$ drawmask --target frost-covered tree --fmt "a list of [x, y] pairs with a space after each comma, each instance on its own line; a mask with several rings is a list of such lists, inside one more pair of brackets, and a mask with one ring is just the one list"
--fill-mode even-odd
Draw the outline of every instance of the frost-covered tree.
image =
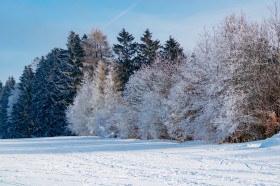
[[278, 52], [279, 50], [270, 36], [271, 30], [267, 24], [259, 24], [249, 21], [243, 16], [236, 16], [232, 15], [227, 18], [224, 24], [224, 33], [228, 39], [231, 47], [231, 51], [230, 58], [236, 70], [235, 71], [230, 85], [238, 91], [243, 93], [244, 98], [239, 109], [239, 125], [230, 140], [235, 141], [244, 141], [262, 139], [273, 134], [278, 130], [280, 130], [280, 125], [276, 123], [270, 123], [270, 120], [274, 120], [269, 115], [270, 112], [275, 113], [275, 117], [279, 117], [279, 101], [278, 97], [280, 85], [274, 82], [279, 82], [279, 71]]
[[191, 134], [197, 139], [204, 139], [216, 141], [225, 141], [238, 142], [265, 138], [268, 134], [267, 130], [272, 127], [267, 126], [268, 117], [267, 112], [273, 112], [277, 113], [276, 105], [278, 105], [277, 97], [279, 86], [274, 82], [278, 82], [278, 65], [277, 58], [269, 40], [267, 26], [248, 21], [244, 15], [230, 15], [216, 28], [212, 34], [206, 32], [194, 51], [192, 62], [189, 63], [193, 66], [182, 69], [192, 69], [196, 66], [195, 74], [200, 76], [200, 90], [202, 97], [198, 97], [196, 103], [201, 103], [201, 110], [198, 115], [193, 121], [189, 122], [187, 126], [200, 126], [200, 130], [193, 128], [192, 130], [188, 127], [186, 131], [192, 131]]
[[68, 107], [66, 112], [66, 116], [68, 123], [68, 127], [71, 132], [76, 135], [87, 135], [91, 134], [91, 132], [88, 128], [89, 119], [90, 119], [93, 109], [94, 106], [91, 101], [91, 97], [93, 96], [93, 85], [92, 87], [93, 82], [89, 82], [87, 81], [83, 83], [82, 87], [75, 98], [73, 104]]
[[[202, 36], [190, 59], [188, 61], [182, 68], [182, 80], [175, 86], [173, 91], [177, 94], [171, 94], [168, 104], [172, 115], [176, 117], [170, 121], [175, 120], [178, 125], [172, 125], [172, 122], [169, 121], [171, 128], [173, 127], [174, 134], [177, 133], [185, 138], [199, 139], [215, 141], [223, 141], [226, 137], [231, 135], [239, 124], [242, 117], [238, 111], [244, 95], [244, 93], [237, 88], [236, 84], [232, 84], [234, 76], [237, 71], [237, 60], [242, 58], [242, 51], [238, 50], [234, 51], [235, 48], [227, 36], [225, 37], [224, 33], [225, 27], [222, 25], [226, 22], [223, 22], [221, 26], [212, 34], [205, 31]], [[185, 97], [184, 101], [173, 105], [171, 100], [178, 100], [182, 98], [183, 95]], [[234, 56], [236, 52], [239, 52], [239, 56]], [[184, 130], [177, 130], [178, 126]], [[185, 108], [181, 107], [185, 104]]]
[[19, 95], [16, 104], [13, 105], [13, 108], [11, 116], [11, 125], [9, 129], [11, 139], [12, 138], [32, 137], [32, 134], [34, 125], [31, 113], [32, 97], [32, 89], [34, 78], [34, 74], [31, 68], [31, 66], [26, 66], [21, 77], [20, 76], [20, 81], [18, 85], [19, 93]]
[[8, 106], [7, 110], [8, 120], [10, 123], [12, 113], [13, 107], [18, 101], [18, 98], [21, 91], [20, 91], [18, 83], [17, 82], [14, 86], [12, 92], [11, 90], [11, 94], [8, 100]]
[[[106, 75], [107, 67], [105, 62], [99, 61], [96, 71], [96, 76], [92, 81], [86, 80], [84, 84], [81, 91], [80, 91], [75, 99], [74, 104], [69, 107], [67, 111], [67, 117], [70, 124], [68, 126], [73, 133], [79, 135], [85, 134], [98, 135], [102, 133], [104, 127], [99, 123], [97, 121], [97, 117], [99, 110], [103, 107], [104, 101], [104, 94], [106, 83]], [[77, 115], [78, 112], [80, 116]]]
[[[191, 56], [187, 61], [184, 56], [176, 59], [172, 58], [177, 54], [171, 55], [173, 51], [166, 48], [176, 48], [174, 42], [170, 42], [165, 46], [166, 54], [163, 58], [158, 58], [159, 62], [148, 68], [143, 68], [131, 77], [126, 87], [125, 97], [131, 110], [128, 115], [136, 116], [133, 119], [140, 138], [148, 139], [151, 138], [169, 138], [181, 140], [198, 139], [217, 141], [222, 141], [233, 134], [244, 121], [248, 122], [254, 119], [251, 114], [244, 114], [248, 107], [243, 104], [249, 103], [248, 94], [245, 90], [250, 90], [250, 95], [253, 91], [252, 87], [253, 81], [256, 74], [255, 67], [261, 67], [257, 61], [265, 61], [269, 59], [265, 53], [257, 53], [253, 54], [252, 51], [258, 51], [254, 47], [260, 46], [258, 28], [253, 24], [248, 24], [242, 16], [240, 17], [228, 17], [212, 35], [206, 32]], [[243, 76], [244, 81], [236, 81]], [[176, 60], [180, 60], [180, 63], [171, 63]], [[260, 51], [267, 46], [261, 45]], [[156, 132], [163, 131], [160, 135]], [[229, 34], [230, 29], [234, 32]], [[167, 56], [174, 56], [169, 58]]]
[[129, 113], [127, 114], [129, 117], [134, 116], [133, 121], [136, 130], [140, 138], [145, 139], [149, 139], [168, 138], [168, 136], [165, 124], [166, 116], [166, 110], [163, 103], [170, 93], [170, 89], [175, 82], [173, 77], [177, 75], [178, 66], [170, 63], [161, 63], [161, 61], [158, 61], [150, 66], [143, 67], [143, 68], [135, 73], [130, 79], [126, 87], [124, 94], [128, 102], [129, 107]]
[[129, 131], [123, 116], [126, 112], [126, 106], [123, 99], [118, 91], [114, 90], [115, 83], [113, 80], [112, 72], [112, 68], [109, 69], [107, 65], [101, 60], [98, 65], [95, 79], [91, 81], [85, 81], [74, 102], [67, 110], [67, 117], [69, 124], [68, 128], [72, 131], [71, 132], [77, 135], [95, 135], [113, 137], [129, 137]]
[[105, 62], [101, 61], [99, 61], [96, 71], [96, 78], [93, 84], [92, 83], [93, 89], [93, 94], [91, 98], [91, 102], [93, 107], [89, 123], [88, 122], [88, 127], [93, 134], [98, 135], [103, 135], [105, 131], [105, 124], [103, 120], [104, 120], [102, 116], [101, 110], [104, 106], [105, 98], [106, 76], [107, 70], [107, 66]]
[[129, 127], [126, 126], [130, 123], [129, 122], [124, 120], [126, 119], [122, 117], [127, 113], [127, 105], [126, 105], [124, 100], [119, 92], [115, 90], [116, 84], [115, 86], [114, 75], [114, 69], [113, 67], [109, 67], [108, 75], [106, 77], [104, 91], [104, 102], [102, 107], [101, 107], [99, 116], [101, 123], [105, 130], [103, 133], [104, 136], [113, 137], [120, 137], [125, 138], [129, 137]]
[[106, 78], [108, 71], [106, 63], [104, 61], [100, 60], [98, 63], [98, 65], [96, 73], [96, 83], [97, 87], [96, 92], [100, 97], [103, 97], [105, 93], [104, 91], [105, 91], [106, 82]]

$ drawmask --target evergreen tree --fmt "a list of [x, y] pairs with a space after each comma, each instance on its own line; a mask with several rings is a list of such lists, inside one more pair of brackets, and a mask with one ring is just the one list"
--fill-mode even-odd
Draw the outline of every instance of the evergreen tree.
[[24, 69], [22, 76], [20, 78], [20, 82], [18, 86], [20, 91], [20, 94], [17, 102], [13, 107], [11, 119], [11, 127], [9, 128], [10, 136], [10, 137], [15, 138], [27, 137], [31, 137], [33, 129], [33, 123], [31, 115], [32, 92], [32, 87], [34, 79], [34, 74], [31, 68], [31, 66], [26, 66]]
[[166, 60], [175, 61], [179, 60], [186, 57], [184, 57], [183, 49], [180, 45], [174, 38], [170, 36], [168, 40], [166, 42], [163, 48], [162, 54], [164, 59]]
[[84, 41], [88, 38], [86, 34], [84, 34], [81, 39], [81, 41]]
[[34, 136], [54, 136], [65, 135], [69, 134], [66, 128], [67, 124], [65, 116], [65, 111], [67, 107], [72, 103], [74, 98], [76, 94], [75, 82], [75, 78], [71, 76], [73, 71], [72, 61], [69, 57], [68, 52], [62, 49], [55, 48], [40, 63], [35, 75], [35, 78], [33, 90], [32, 109], [32, 113], [34, 121]]
[[50, 114], [47, 112], [52, 103], [51, 100], [49, 93], [51, 91], [50, 86], [51, 88], [51, 84], [48, 80], [48, 72], [51, 72], [51, 66], [47, 60], [46, 58], [42, 57], [37, 69], [35, 76], [34, 83], [32, 89], [32, 106], [31, 104], [32, 117], [34, 124], [33, 134], [37, 136], [43, 135], [44, 131], [43, 125], [48, 125], [44, 123], [47, 123], [49, 120]]
[[1, 81], [0, 82], [0, 100], [1, 98], [1, 97], [3, 89], [3, 85]]
[[7, 113], [9, 98], [11, 94], [11, 90], [12, 91], [15, 84], [15, 80], [13, 77], [9, 77], [9, 78], [6, 83], [4, 87], [3, 88], [2, 95], [0, 101], [0, 137], [3, 138], [7, 138], [8, 134], [8, 129], [9, 125], [8, 122], [8, 117]]
[[139, 45], [139, 54], [141, 59], [141, 63], [146, 65], [150, 65], [155, 59], [158, 51], [161, 46], [160, 45], [160, 41], [158, 40], [152, 40], [152, 33], [151, 33], [148, 28], [144, 33], [142, 37], [140, 39], [142, 43], [140, 44]]
[[135, 41], [134, 43], [134, 37], [126, 31], [124, 29], [119, 33], [119, 37], [117, 37], [119, 44], [117, 44], [113, 45], [113, 49], [117, 56], [116, 62], [116, 66], [118, 73], [120, 77], [121, 84], [120, 91], [123, 91], [124, 89], [125, 84], [128, 82], [129, 78], [134, 72], [140, 68], [140, 63], [139, 59], [137, 55], [138, 45]]
[[74, 79], [74, 81], [76, 89], [78, 88], [82, 81], [83, 77], [82, 68], [83, 68], [84, 54], [83, 48], [81, 46], [81, 41], [79, 37], [80, 36], [74, 33], [76, 32], [71, 31], [68, 37], [68, 41], [67, 45], [69, 54], [71, 59], [70, 63], [72, 66], [73, 72], [72, 70], [71, 75]]
[[0, 108], [1, 106], [1, 100], [4, 87], [3, 86], [2, 82], [0, 80]]

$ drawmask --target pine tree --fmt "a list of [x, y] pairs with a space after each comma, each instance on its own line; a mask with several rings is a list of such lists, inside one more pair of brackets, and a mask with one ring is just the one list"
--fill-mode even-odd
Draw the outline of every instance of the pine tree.
[[10, 136], [11, 138], [31, 137], [33, 130], [33, 123], [31, 113], [32, 93], [32, 89], [34, 78], [34, 74], [31, 68], [31, 66], [26, 66], [24, 69], [22, 76], [20, 78], [19, 88], [20, 92], [17, 103], [13, 106], [12, 114], [11, 119], [11, 127], [9, 128]]
[[141, 60], [141, 64], [148, 65], [152, 64], [156, 57], [156, 55], [161, 46], [160, 45], [160, 41], [158, 40], [152, 40], [152, 33], [151, 33], [148, 28], [144, 33], [142, 37], [140, 39], [142, 43], [140, 44], [139, 45], [139, 53]]
[[140, 68], [140, 61], [137, 55], [138, 45], [135, 41], [134, 43], [134, 37], [126, 31], [124, 29], [119, 33], [119, 37], [117, 37], [119, 44], [117, 44], [113, 45], [113, 49], [117, 56], [116, 62], [116, 66], [118, 73], [120, 77], [121, 85], [120, 91], [123, 91], [124, 89], [125, 84], [128, 82], [129, 78], [134, 72]]
[[13, 77], [9, 77], [9, 78], [6, 83], [3, 89], [2, 94], [0, 101], [0, 137], [3, 138], [7, 138], [8, 134], [8, 128], [9, 126], [8, 121], [8, 117], [7, 113], [9, 98], [11, 94], [11, 92], [15, 84], [15, 80]]
[[184, 56], [183, 49], [180, 45], [174, 38], [170, 36], [168, 40], [166, 42], [163, 48], [162, 54], [164, 59], [166, 60], [173, 61], [177, 61], [183, 58], [185, 58]]
[[71, 31], [68, 37], [68, 41], [67, 45], [68, 49], [68, 52], [70, 56], [72, 68], [73, 70], [71, 75], [74, 79], [76, 88], [77, 90], [81, 83], [83, 78], [83, 74], [82, 72], [84, 57], [84, 53], [83, 49], [81, 45], [81, 41], [79, 37], [80, 36], [74, 33], [76, 32]]

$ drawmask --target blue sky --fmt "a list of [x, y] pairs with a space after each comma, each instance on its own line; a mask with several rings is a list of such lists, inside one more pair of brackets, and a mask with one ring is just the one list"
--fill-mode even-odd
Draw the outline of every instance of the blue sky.
[[147, 27], [153, 32], [155, 38], [160, 39], [162, 43], [171, 35], [177, 39], [185, 49], [191, 49], [194, 45], [204, 27], [211, 28], [216, 25], [227, 15], [233, 12], [239, 12], [243, 10], [247, 16], [255, 20], [261, 20], [264, 16], [268, 15], [268, 6], [272, 6], [275, 0], [0, 0], [0, 81], [5, 82], [10, 74], [18, 79], [22, 72], [24, 66], [30, 64], [35, 57], [39, 57], [48, 53], [52, 48], [57, 47], [65, 48], [65, 45], [69, 31], [72, 30], [81, 35], [88, 33], [95, 28], [101, 29], [107, 36], [111, 45], [116, 43], [116, 36], [123, 27], [129, 32], [134, 35], [137, 41]]

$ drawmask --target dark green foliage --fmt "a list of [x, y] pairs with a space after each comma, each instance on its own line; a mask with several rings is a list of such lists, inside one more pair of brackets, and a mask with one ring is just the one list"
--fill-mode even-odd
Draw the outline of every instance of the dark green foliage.
[[166, 42], [163, 48], [162, 54], [164, 59], [171, 61], [177, 61], [186, 57], [184, 57], [183, 49], [180, 45], [174, 38], [170, 36], [168, 40]]
[[3, 88], [3, 85], [1, 81], [0, 82], [0, 99], [1, 97], [2, 92]]
[[84, 34], [81, 39], [81, 41], [83, 41], [89, 38], [86, 36], [88, 35]]
[[142, 37], [140, 39], [142, 43], [140, 44], [139, 45], [139, 55], [141, 60], [141, 64], [148, 65], [152, 64], [152, 63], [156, 58], [157, 53], [161, 46], [159, 40], [152, 40], [152, 33], [151, 33], [148, 28], [144, 33]]
[[41, 136], [48, 124], [46, 124], [51, 116], [50, 116], [48, 112], [47, 112], [51, 106], [52, 102], [49, 92], [49, 89], [51, 92], [51, 83], [47, 80], [49, 79], [48, 74], [52, 69], [50, 65], [50, 61], [48, 61], [44, 58], [43, 57], [38, 65], [38, 68], [35, 74], [35, 78], [32, 90], [32, 103], [31, 108], [32, 114], [32, 118], [34, 122], [34, 127], [33, 134], [34, 132], [37, 136]]
[[69, 54], [71, 60], [72, 61], [68, 63], [72, 65], [72, 75], [70, 75], [74, 78], [74, 82], [77, 90], [82, 81], [83, 76], [82, 69], [83, 66], [82, 63], [84, 55], [84, 52], [81, 46], [81, 41], [79, 37], [80, 36], [74, 33], [76, 32], [71, 31], [68, 37], [68, 41], [67, 45]]
[[113, 49], [116, 55], [117, 55], [116, 63], [117, 73], [118, 71], [121, 86], [119, 91], [123, 91], [124, 89], [125, 84], [128, 82], [129, 78], [134, 72], [140, 68], [140, 61], [137, 55], [138, 45], [135, 41], [134, 43], [134, 37], [123, 29], [119, 34], [117, 38], [119, 44], [117, 44], [113, 45]]
[[4, 86], [3, 88], [3, 84], [0, 80], [0, 101], [1, 99], [3, 90]]
[[73, 78], [73, 68], [72, 61], [68, 55], [68, 51], [61, 49], [56, 48], [51, 51], [40, 63], [35, 76], [34, 86], [33, 87], [32, 112], [34, 123], [34, 136], [54, 136], [65, 135], [69, 134], [66, 128], [67, 124], [65, 116], [65, 111], [67, 107], [72, 103], [74, 98], [76, 94], [76, 86], [75, 75]]
[[13, 77], [9, 77], [9, 78], [6, 83], [4, 87], [3, 86], [2, 95], [0, 101], [0, 138], [7, 138], [8, 134], [8, 129], [9, 125], [8, 120], [8, 115], [7, 111], [8, 107], [9, 98], [13, 89], [15, 84], [15, 80]]
[[13, 107], [11, 119], [11, 125], [9, 129], [10, 136], [8, 137], [13, 138], [22, 138], [31, 137], [33, 130], [33, 122], [31, 114], [32, 94], [32, 87], [34, 79], [34, 74], [30, 66], [26, 66], [21, 77], [20, 78], [19, 88], [20, 94], [17, 102]]

